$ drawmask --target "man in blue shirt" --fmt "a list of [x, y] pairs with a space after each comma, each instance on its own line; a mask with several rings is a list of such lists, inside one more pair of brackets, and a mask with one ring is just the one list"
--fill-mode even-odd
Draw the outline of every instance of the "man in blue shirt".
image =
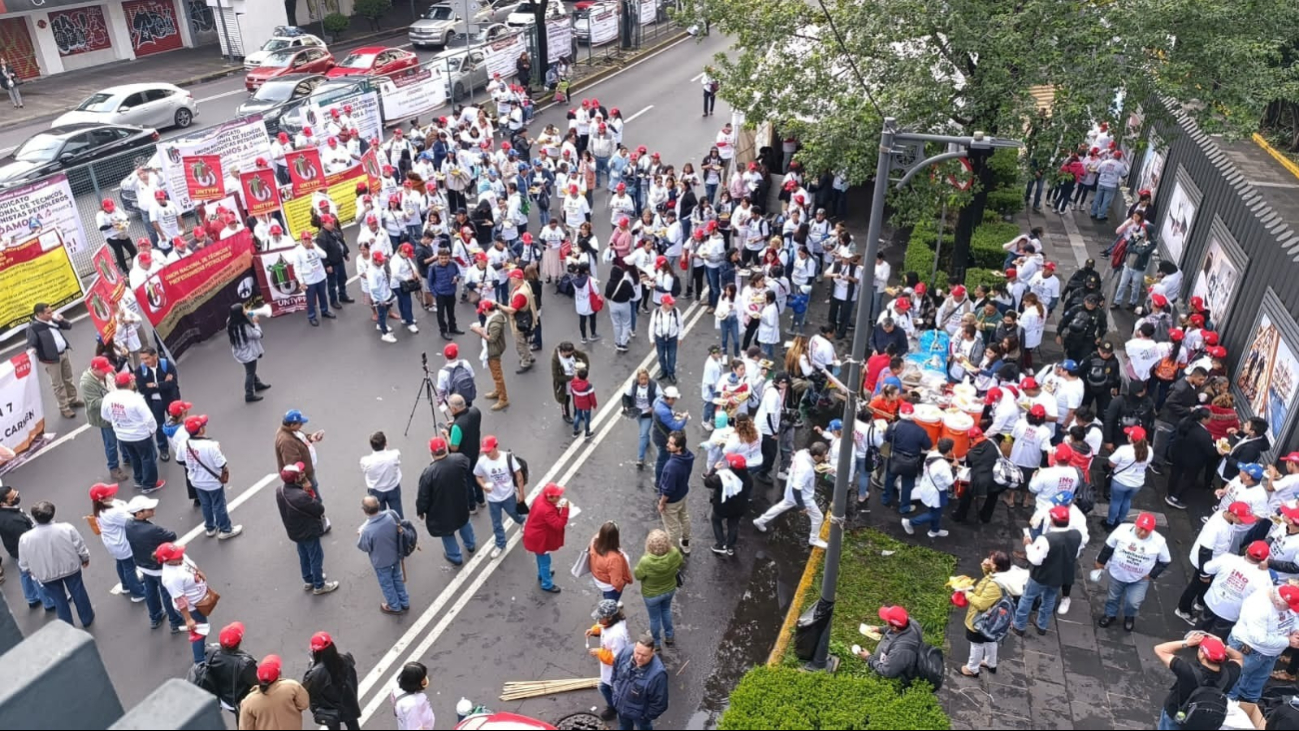
[[688, 411], [678, 415], [672, 410], [680, 395], [679, 391], [674, 385], [664, 388], [659, 398], [655, 400], [652, 409], [651, 439], [656, 447], [655, 486], [661, 484], [664, 468], [669, 460], [668, 441], [669, 435], [675, 431], [683, 431], [689, 419]]
[[458, 328], [455, 317], [455, 296], [460, 277], [459, 267], [451, 261], [450, 250], [446, 248], [438, 248], [436, 261], [428, 269], [428, 286], [435, 299], [440, 333], [444, 339], [449, 340], [455, 335], [465, 334]]
[[685, 432], [673, 430], [668, 437], [666, 452], [670, 455], [657, 486], [659, 497], [657, 508], [662, 517], [665, 529], [671, 541], [679, 545], [683, 554], [690, 555], [690, 519], [686, 497], [689, 491], [689, 482], [695, 457], [688, 444]]
[[669, 686], [666, 670], [654, 650], [654, 639], [647, 634], [642, 634], [634, 645], [625, 648], [617, 655], [613, 664], [611, 682], [614, 708], [617, 712], [620, 728], [652, 730], [654, 721], [666, 711], [669, 700]]
[[381, 511], [378, 499], [368, 494], [362, 501], [362, 508], [367, 518], [360, 531], [356, 546], [367, 554], [376, 573], [384, 600], [379, 609], [386, 614], [400, 614], [409, 609], [409, 600], [401, 570], [400, 530], [394, 513], [389, 510]]

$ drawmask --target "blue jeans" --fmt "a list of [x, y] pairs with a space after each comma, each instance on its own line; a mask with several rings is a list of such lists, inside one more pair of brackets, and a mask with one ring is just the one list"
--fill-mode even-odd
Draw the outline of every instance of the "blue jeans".
[[711, 205], [715, 204], [716, 193], [720, 184], [712, 183], [705, 183], [705, 188], [706, 198]]
[[618, 716], [619, 724], [619, 728], [623, 731], [653, 731], [652, 720], [643, 718], [634, 718], [620, 715]]
[[674, 640], [674, 628], [671, 611], [671, 604], [676, 590], [674, 589], [669, 592], [644, 599], [649, 614], [650, 630], [656, 645], [659, 645], [661, 639]]
[[917, 527], [927, 524], [929, 532], [935, 533], [941, 530], [941, 520], [943, 512], [948, 503], [948, 494], [946, 490], [940, 491], [940, 506], [936, 507], [925, 506], [925, 512], [910, 520], [913, 527]]
[[1015, 629], [1022, 631], [1027, 628], [1029, 614], [1035, 601], [1040, 597], [1041, 604], [1037, 612], [1037, 627], [1044, 632], [1048, 628], [1049, 620], [1053, 613], [1060, 594], [1060, 587], [1049, 587], [1039, 583], [1030, 577], [1023, 594], [1019, 600], [1012, 624]]
[[153, 488], [158, 481], [158, 477], [155, 446], [152, 437], [132, 442], [120, 441], [119, 445], [123, 456], [131, 467], [136, 488]]
[[52, 609], [56, 606], [39, 582], [35, 580], [29, 572], [20, 571], [20, 581], [23, 594], [25, 599], [29, 605], [41, 604], [47, 609]]
[[495, 541], [495, 547], [503, 549], [507, 546], [502, 514], [507, 515], [518, 525], [523, 525], [524, 521], [517, 511], [517, 498], [512, 493], [507, 499], [499, 502], [488, 501], [487, 504]]
[[116, 570], [123, 589], [133, 597], [143, 598], [145, 594], [145, 588], [136, 571], [136, 565], [131, 558], [115, 559]]
[[[1277, 656], [1264, 654], [1255, 650], [1247, 654], [1244, 658], [1238, 682], [1228, 694], [1231, 699], [1243, 702], [1257, 703], [1268, 680], [1271, 672], [1276, 663]], [[1243, 644], [1234, 638], [1229, 638], [1228, 643], [1233, 649], [1240, 650]]]
[[716, 396], [716, 390], [709, 387], [709, 397], [704, 401], [702, 409], [702, 423], [713, 425], [716, 412], [716, 405], [713, 400]]
[[587, 409], [574, 409], [573, 434], [575, 436], [579, 434], [581, 425], [585, 422], [585, 431], [586, 435], [590, 435], [592, 422], [591, 410]]
[[[455, 535], [440, 536], [443, 545], [445, 554], [448, 560], [457, 565], [464, 563], [460, 545]], [[459, 530], [460, 537], [463, 541], [465, 550], [471, 553], [476, 549], [476, 541], [472, 524], [467, 522]]]
[[602, 590], [602, 599], [611, 599], [615, 601], [619, 601], [623, 593], [622, 591], [616, 590]]
[[720, 322], [721, 338], [721, 348], [724, 355], [727, 352], [729, 343], [734, 345], [733, 355], [738, 358], [740, 354], [741, 341], [738, 321], [738, 317], [733, 315]]
[[296, 543], [300, 564], [301, 575], [304, 584], [310, 584], [315, 589], [321, 589], [325, 584], [323, 568], [323, 549], [319, 537], [315, 537], [308, 540]]
[[145, 595], [145, 604], [151, 621], [160, 621], [164, 615], [169, 619], [170, 626], [174, 628], [184, 626], [184, 619], [175, 608], [170, 595], [162, 585], [160, 576], [154, 576], [144, 573], [143, 580]]
[[112, 427], [104, 427], [100, 429], [105, 453], [107, 466], [110, 471], [116, 470], [120, 467], [118, 440]]
[[678, 340], [675, 338], [655, 337], [655, 342], [658, 361], [664, 377], [674, 380], [676, 376], [675, 372]]
[[1044, 184], [1044, 177], [1033, 177], [1028, 180], [1024, 195], [1024, 200], [1027, 204], [1031, 196], [1033, 198], [1032, 202], [1033, 208], [1040, 208]]
[[392, 609], [408, 609], [410, 605], [409, 598], [402, 575], [400, 563], [384, 568], [374, 568], [385, 603]]
[[378, 500], [381, 510], [392, 510], [400, 517], [404, 518], [404, 512], [402, 506], [400, 484], [390, 490], [382, 491], [367, 489], [367, 494], [374, 497]]
[[652, 423], [652, 418], [648, 416], [643, 416], [638, 418], [638, 428], [639, 432], [638, 443], [638, 462], [644, 463], [650, 442]]
[[1169, 717], [1166, 711], [1161, 709], [1161, 714], [1159, 723], [1157, 727], [1159, 731], [1181, 731], [1183, 726]]
[[391, 301], [375, 305], [380, 331], [385, 335], [389, 333], [388, 317], [392, 305]]
[[607, 706], [611, 708], [613, 707], [613, 699], [612, 686], [601, 682], [598, 687], [601, 694], [605, 701]]
[[774, 361], [776, 357], [775, 354], [775, 343], [759, 343], [763, 353], [767, 359]]
[[540, 553], [535, 555], [538, 573], [538, 578], [542, 588], [548, 590], [554, 587], [553, 580], [551, 573], [551, 556], [547, 553]]
[[857, 479], [857, 490], [859, 500], [865, 500], [869, 495], [869, 490], [871, 477], [871, 473], [866, 470], [866, 461], [865, 457], [855, 457], [855, 467]]
[[[190, 642], [193, 660], [195, 664], [202, 663], [205, 659], [205, 649], [206, 637], [199, 636]], [[189, 609], [190, 617], [198, 624], [203, 624], [208, 622], [207, 617], [192, 606]]]
[[1143, 288], [1144, 278], [1144, 271], [1132, 268], [1124, 265], [1116, 292], [1113, 300], [1115, 304], [1122, 304], [1126, 294], [1130, 288], [1129, 304], [1134, 307], [1138, 302]]
[[327, 278], [316, 283], [306, 285], [305, 290], [308, 320], [313, 321], [317, 321], [317, 305], [321, 314], [330, 312], [329, 308]]
[[715, 309], [721, 293], [720, 280], [720, 268], [705, 266], [705, 277], [708, 284], [709, 291], [708, 298], [708, 306]]
[[233, 529], [228, 513], [224, 487], [213, 490], [195, 489], [199, 500], [202, 513], [204, 518], [205, 530], [210, 531], [215, 529], [220, 533], [228, 533]]
[[64, 577], [43, 583], [44, 590], [54, 606], [58, 618], [72, 626], [73, 622], [71, 604], [75, 605], [83, 627], [90, 627], [95, 617], [93, 608], [82, 578], [82, 571], [79, 569], [74, 573]]
[[1117, 580], [1111, 574], [1108, 579], [1108, 591], [1104, 611], [1107, 617], [1116, 617], [1119, 609], [1120, 599], [1122, 599], [1124, 616], [1133, 619], [1137, 616], [1139, 609], [1145, 598], [1150, 584], [1148, 580], [1139, 580], [1132, 582], [1125, 582]]
[[1100, 186], [1097, 189], [1090, 212], [1092, 216], [1102, 221], [1107, 219], [1110, 207], [1117, 191], [1117, 187]]
[[595, 157], [596, 165], [596, 183], [597, 187], [601, 184], [601, 180], [608, 182], [610, 178], [609, 173], [609, 157], [600, 157]]
[[1140, 488], [1131, 488], [1112, 481], [1111, 486], [1111, 499], [1106, 522], [1113, 526], [1118, 525], [1127, 517], [1133, 498]]
[[634, 334], [638, 318], [639, 302], [637, 301], [630, 301], [629, 304], [631, 305], [630, 314], [630, 331]]
[[[345, 264], [341, 263], [337, 265], [331, 265], [332, 272], [327, 272], [326, 278], [328, 295], [332, 304], [337, 304], [340, 300], [348, 297], [346, 290], [347, 273]], [[419, 241], [417, 237], [414, 241]]]
[[403, 324], [410, 325], [415, 323], [413, 312], [411, 294], [399, 290], [395, 292], [400, 316]]
[[916, 476], [902, 476], [892, 472], [886, 468], [884, 486], [881, 501], [884, 506], [892, 505], [892, 500], [895, 490], [895, 481], [900, 479], [902, 483], [899, 505], [900, 511], [904, 514], [911, 511], [911, 493], [914, 487]]
[[659, 485], [662, 473], [670, 456], [668, 452], [666, 444], [660, 444], [655, 442], [656, 455], [654, 479], [654, 486]]

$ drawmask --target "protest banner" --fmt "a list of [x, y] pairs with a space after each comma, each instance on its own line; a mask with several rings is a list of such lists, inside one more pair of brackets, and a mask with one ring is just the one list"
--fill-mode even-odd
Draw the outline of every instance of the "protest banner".
[[553, 64], [562, 59], [573, 57], [573, 35], [572, 24], [565, 22], [548, 22], [546, 26], [547, 36], [547, 46], [548, 64]]
[[157, 146], [166, 188], [173, 202], [184, 212], [192, 211], [196, 201], [191, 199], [186, 181], [186, 167], [183, 163], [184, 158], [215, 154], [221, 161], [220, 170], [231, 172], [252, 168], [258, 156], [270, 160], [270, 140], [259, 114], [210, 127], [197, 135], [168, 140]]
[[588, 22], [590, 31], [589, 46], [598, 46], [615, 40], [618, 36], [618, 5], [612, 4], [608, 4], [591, 8]]
[[306, 196], [326, 186], [326, 178], [319, 150], [314, 148], [286, 152], [285, 158], [291, 181], [292, 194], [295, 199]]
[[491, 42], [486, 48], [485, 61], [487, 68], [489, 82], [497, 73], [505, 80], [512, 79], [516, 74], [516, 64], [519, 57], [526, 49], [524, 35], [520, 30]]
[[45, 434], [45, 421], [39, 381], [31, 351], [24, 351], [0, 363], [0, 439], [0, 443], [17, 456], [0, 466], [0, 475], [15, 468], [37, 451], [48, 441]]
[[[355, 219], [357, 196], [356, 187], [358, 183], [366, 183], [368, 179], [364, 167], [359, 164], [348, 170], [325, 177], [325, 190], [334, 203], [335, 214], [341, 226]], [[284, 219], [290, 233], [296, 240], [304, 229], [312, 232], [311, 221], [312, 195], [296, 196], [283, 202]]]
[[83, 292], [73, 264], [58, 232], [51, 229], [16, 246], [0, 249], [0, 340], [6, 339], [27, 326], [32, 316], [34, 303], [45, 302], [58, 311], [80, 300]]
[[414, 118], [432, 111], [446, 104], [446, 92], [444, 83], [432, 83], [433, 73], [427, 68], [421, 67], [414, 73], [394, 79], [386, 77], [379, 85], [383, 119], [390, 125], [402, 120]]
[[187, 192], [192, 202], [206, 201], [223, 198], [225, 194], [225, 188], [221, 157], [217, 155], [196, 155], [182, 157], [182, 166], [184, 170]]
[[243, 201], [248, 216], [258, 216], [269, 215], [280, 208], [281, 202], [278, 184], [276, 180], [274, 171], [270, 169], [259, 169], [240, 174]]
[[56, 174], [32, 183], [0, 192], [0, 246], [9, 246], [27, 241], [47, 231], [58, 231], [70, 256], [78, 254], [89, 244], [66, 174]]
[[269, 306], [272, 317], [306, 310], [306, 295], [301, 290], [291, 259], [291, 254], [295, 247], [290, 246], [263, 251], [254, 255], [254, 267], [263, 303]]
[[365, 171], [367, 182], [367, 188], [372, 195], [377, 195], [382, 188], [382, 171], [378, 159], [376, 148], [372, 147], [362, 154], [361, 165]]
[[368, 91], [346, 96], [327, 104], [309, 103], [304, 107], [303, 124], [312, 128], [321, 145], [324, 145], [328, 135], [322, 133], [326, 126], [326, 121], [331, 118], [330, 110], [337, 109], [344, 114], [349, 105], [352, 109], [350, 116], [355, 126], [365, 140], [384, 137], [383, 130], [383, 122], [378, 94]]

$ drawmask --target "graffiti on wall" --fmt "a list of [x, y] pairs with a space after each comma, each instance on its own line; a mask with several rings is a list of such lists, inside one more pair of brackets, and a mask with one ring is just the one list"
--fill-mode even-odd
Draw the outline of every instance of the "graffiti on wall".
[[216, 33], [216, 23], [213, 8], [207, 5], [206, 0], [184, 0], [186, 12], [192, 33], [197, 35]]
[[122, 3], [134, 51], [139, 56], [180, 48], [182, 43], [175, 7], [173, 0], [133, 0]]
[[67, 10], [56, 10], [49, 12], [49, 26], [60, 56], [65, 57], [111, 48], [111, 41], [106, 21], [101, 5]]

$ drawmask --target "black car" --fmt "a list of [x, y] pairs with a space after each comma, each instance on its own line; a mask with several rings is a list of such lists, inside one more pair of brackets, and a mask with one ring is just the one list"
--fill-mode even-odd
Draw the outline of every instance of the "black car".
[[[155, 130], [136, 126], [93, 123], [80, 123], [54, 127], [33, 136], [17, 147], [11, 154], [0, 160], [0, 187], [15, 187], [61, 171], [67, 171], [73, 192], [85, 192], [95, 189], [92, 177], [85, 164], [92, 162], [105, 162], [110, 158], [135, 151], [145, 159], [154, 153], [159, 135]], [[128, 170], [135, 166], [132, 161], [116, 167]]]
[[246, 101], [238, 107], [237, 114], [244, 116], [260, 114], [271, 136], [281, 130], [280, 120], [284, 114], [304, 103], [318, 85], [327, 80], [325, 75], [300, 73], [287, 75], [268, 80]]

